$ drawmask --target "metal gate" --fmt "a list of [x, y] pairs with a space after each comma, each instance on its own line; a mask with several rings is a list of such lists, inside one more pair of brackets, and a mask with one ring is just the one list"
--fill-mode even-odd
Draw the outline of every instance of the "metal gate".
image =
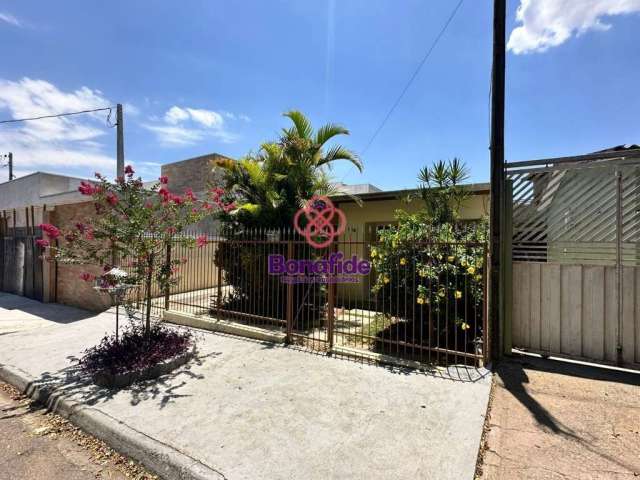
[[640, 151], [635, 149], [576, 157], [512, 163], [507, 165], [507, 203], [505, 225], [512, 240], [507, 247], [506, 255], [511, 261], [511, 268], [507, 267], [507, 318], [513, 347], [541, 353], [640, 368]]
[[43, 301], [43, 263], [40, 250], [34, 241], [42, 236], [39, 228], [23, 227], [6, 228], [6, 221], [4, 223], [0, 236], [0, 270], [2, 274], [0, 278], [0, 290], [7, 292]]

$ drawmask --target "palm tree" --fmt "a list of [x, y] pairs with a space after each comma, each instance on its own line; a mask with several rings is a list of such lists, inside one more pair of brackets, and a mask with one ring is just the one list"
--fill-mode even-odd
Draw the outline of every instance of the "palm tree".
[[441, 160], [434, 163], [431, 167], [426, 166], [421, 169], [418, 175], [420, 196], [425, 204], [425, 213], [433, 225], [439, 225], [453, 224], [458, 220], [460, 208], [469, 194], [463, 183], [469, 178], [467, 166], [459, 159], [455, 158], [447, 162]]
[[350, 134], [347, 129], [339, 125], [329, 123], [315, 131], [307, 117], [299, 111], [292, 110], [283, 114], [293, 122], [289, 128], [284, 128], [278, 141], [263, 143], [257, 154], [250, 154], [238, 161], [223, 159], [215, 164], [226, 171], [226, 188], [240, 198], [238, 208], [229, 214], [231, 218], [248, 227], [282, 227], [289, 226], [295, 211], [315, 194], [329, 195], [335, 192], [329, 172], [333, 163], [341, 160], [348, 161], [362, 171], [362, 163], [356, 154], [339, 144], [326, 146], [334, 137]]

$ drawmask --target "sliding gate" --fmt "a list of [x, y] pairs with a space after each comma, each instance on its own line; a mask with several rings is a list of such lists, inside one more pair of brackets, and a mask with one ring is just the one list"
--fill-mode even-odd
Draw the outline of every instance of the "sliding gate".
[[508, 254], [512, 261], [512, 268], [507, 270], [507, 287], [511, 289], [511, 305], [512, 347], [547, 354], [640, 368], [640, 152], [636, 150], [598, 154], [575, 158], [510, 163], [507, 169], [507, 217], [505, 223], [512, 236]]

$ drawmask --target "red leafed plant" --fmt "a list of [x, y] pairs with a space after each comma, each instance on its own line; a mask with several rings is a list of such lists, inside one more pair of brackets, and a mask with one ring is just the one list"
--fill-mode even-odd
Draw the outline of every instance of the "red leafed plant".
[[[141, 178], [134, 178], [134, 169], [127, 165], [124, 177], [118, 177], [114, 183], [110, 182], [102, 175], [96, 172], [94, 181], [83, 181], [78, 189], [82, 194], [92, 198], [96, 212], [66, 231], [61, 231], [57, 226], [46, 224], [40, 225], [46, 238], [38, 240], [38, 244], [48, 250], [48, 256], [64, 263], [100, 265], [105, 272], [126, 259], [126, 265], [119, 265], [127, 270], [126, 283], [143, 285], [145, 298], [144, 329], [147, 334], [152, 330], [150, 321], [152, 286], [154, 280], [161, 290], [176, 282], [177, 267], [185, 260], [175, 259], [167, 262], [165, 253], [169, 242], [189, 247], [202, 246], [207, 242], [201, 238], [197, 240], [181, 234], [187, 226], [197, 223], [205, 217], [231, 208], [220, 200], [220, 196], [211, 195], [207, 200], [198, 199], [190, 189], [182, 193], [172, 192], [167, 188], [168, 180], [166, 176], [160, 177], [158, 184], [145, 188]], [[82, 274], [81, 279], [92, 281], [95, 277], [89, 274]], [[52, 244], [54, 240], [58, 240], [57, 245]]]

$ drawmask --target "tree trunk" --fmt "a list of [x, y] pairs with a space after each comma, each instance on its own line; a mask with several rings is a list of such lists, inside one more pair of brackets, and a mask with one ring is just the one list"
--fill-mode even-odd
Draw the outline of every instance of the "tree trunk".
[[151, 314], [152, 294], [151, 287], [152, 289], [153, 268], [154, 256], [150, 253], [147, 268], [147, 275], [145, 285], [145, 298], [146, 302], [145, 325], [145, 332], [146, 336], [150, 336], [151, 325], [150, 318]]

